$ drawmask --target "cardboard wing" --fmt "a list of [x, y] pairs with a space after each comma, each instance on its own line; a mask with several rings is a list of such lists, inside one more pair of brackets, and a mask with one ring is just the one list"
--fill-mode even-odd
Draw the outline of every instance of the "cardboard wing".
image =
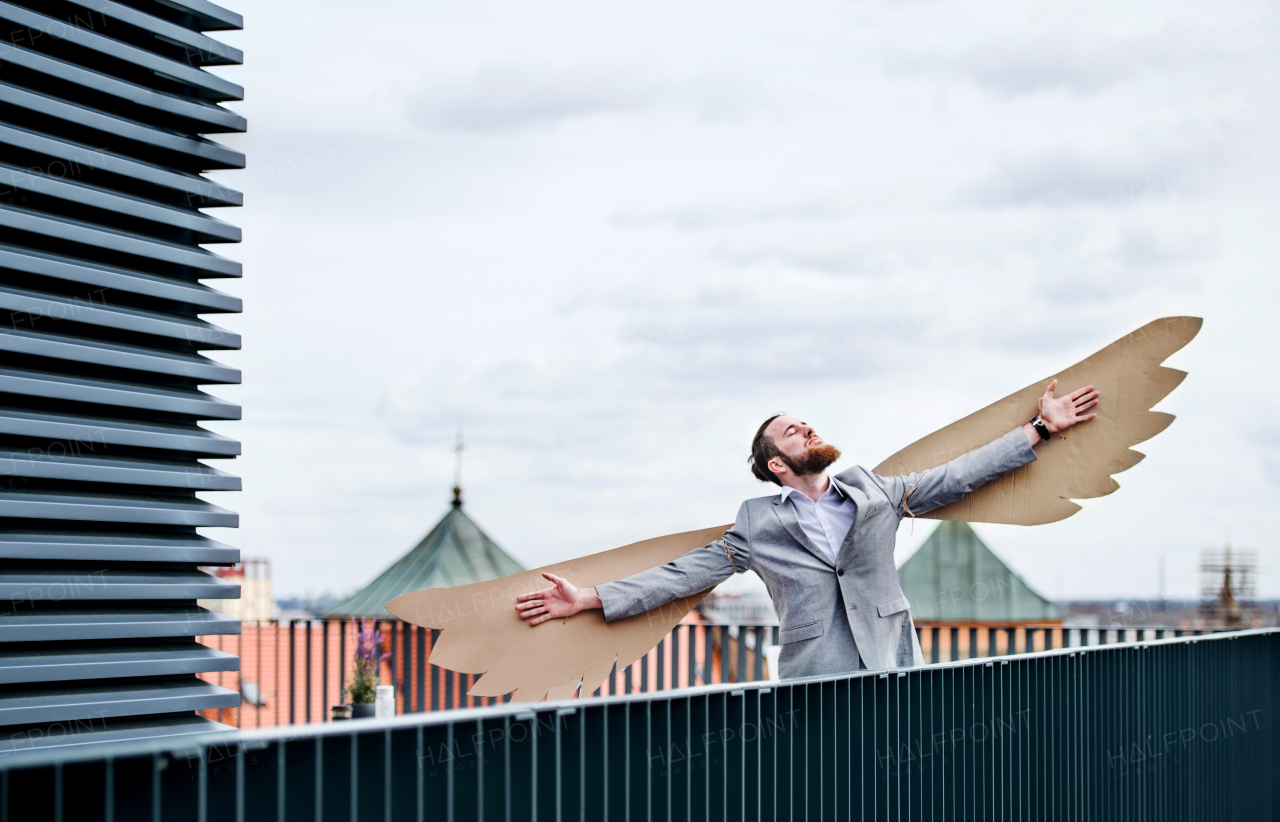
[[431, 663], [453, 671], [483, 675], [468, 692], [476, 696], [499, 696], [513, 692], [512, 701], [529, 702], [574, 697], [580, 683], [591, 690], [606, 680], [616, 660], [619, 671], [651, 650], [707, 592], [679, 599], [661, 608], [606, 624], [599, 610], [583, 612], [567, 619], [551, 620], [532, 627], [515, 612], [516, 596], [550, 587], [541, 574], [546, 571], [565, 577], [580, 586], [592, 586], [615, 580], [665, 563], [722, 537], [729, 525], [650, 539], [612, 550], [484, 582], [457, 587], [425, 589], [398, 597], [387, 604], [388, 611], [405, 622], [442, 631], [431, 653]]
[[1060, 393], [1093, 383], [1101, 394], [1096, 419], [1078, 425], [1036, 447], [1037, 460], [980, 488], [956, 502], [922, 515], [928, 518], [1029, 525], [1065, 520], [1081, 508], [1071, 500], [1104, 496], [1120, 487], [1110, 475], [1129, 469], [1145, 457], [1129, 447], [1157, 435], [1173, 421], [1173, 415], [1148, 410], [1180, 384], [1187, 373], [1160, 366], [1163, 361], [1194, 338], [1203, 323], [1199, 317], [1169, 317], [1152, 322], [1063, 371], [1039, 381], [902, 449], [875, 468], [875, 473], [888, 477], [934, 468], [991, 441], [1035, 417], [1045, 386], [1056, 377]]

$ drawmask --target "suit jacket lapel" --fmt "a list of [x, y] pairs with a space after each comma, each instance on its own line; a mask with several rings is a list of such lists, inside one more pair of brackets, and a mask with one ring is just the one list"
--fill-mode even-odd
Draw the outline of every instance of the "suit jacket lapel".
[[793, 506], [779, 496], [774, 502], [775, 510], [785, 530], [802, 546], [828, 565], [834, 567], [834, 564], [829, 556], [809, 539], [800, 525]]

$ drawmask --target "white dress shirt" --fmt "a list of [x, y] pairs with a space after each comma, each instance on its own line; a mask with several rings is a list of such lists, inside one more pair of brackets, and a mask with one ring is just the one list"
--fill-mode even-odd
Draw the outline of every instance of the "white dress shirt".
[[798, 521], [804, 532], [817, 547], [826, 552], [834, 564], [845, 539], [856, 518], [857, 512], [856, 504], [840, 489], [835, 481], [831, 480], [828, 489], [821, 495], [816, 503], [803, 493], [784, 485], [781, 492], [783, 500], [789, 499], [796, 513]]

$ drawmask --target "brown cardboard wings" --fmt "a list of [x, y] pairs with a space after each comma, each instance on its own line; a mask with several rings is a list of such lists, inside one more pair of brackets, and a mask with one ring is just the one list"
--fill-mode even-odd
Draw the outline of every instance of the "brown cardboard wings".
[[[1180, 383], [1186, 374], [1160, 364], [1194, 337], [1203, 323], [1199, 318], [1176, 317], [1156, 320], [1058, 374], [1039, 381], [912, 444], [880, 464], [874, 472], [887, 476], [933, 468], [995, 439], [1034, 417], [1045, 386], [1056, 377], [1061, 394], [1092, 382], [1102, 395], [1095, 419], [1072, 428], [1037, 447], [1037, 460], [924, 517], [1032, 525], [1071, 517], [1080, 507], [1070, 500], [1108, 495], [1119, 487], [1110, 475], [1129, 469], [1144, 457], [1129, 447], [1152, 437], [1173, 422], [1173, 416], [1148, 410]], [[531, 628], [514, 609], [516, 595], [548, 588], [544, 570], [565, 577], [578, 586], [593, 586], [663, 564], [721, 537], [729, 525], [650, 539], [616, 549], [485, 582], [449, 588], [426, 589], [398, 597], [386, 605], [391, 613], [409, 623], [442, 631], [431, 655], [431, 663], [461, 673], [484, 674], [468, 692], [476, 697], [512, 694], [513, 702], [566, 698], [605, 681], [616, 660], [619, 670], [640, 658], [656, 645], [707, 592], [680, 599], [653, 611], [606, 624], [597, 609]]]
[[1038, 400], [1051, 380], [1058, 379], [1059, 394], [1093, 383], [1101, 395], [1096, 418], [1071, 428], [1036, 447], [1037, 460], [978, 489], [958, 501], [921, 516], [928, 518], [1025, 525], [1043, 524], [1067, 518], [1081, 508], [1071, 500], [1109, 495], [1120, 487], [1110, 475], [1130, 469], [1145, 457], [1129, 447], [1161, 433], [1175, 419], [1172, 415], [1148, 410], [1180, 384], [1187, 372], [1161, 367], [1163, 361], [1194, 338], [1202, 324], [1201, 318], [1173, 317], [1154, 321], [1057, 374], [1030, 385], [981, 410], [927, 436], [891, 456], [873, 470], [881, 476], [894, 476], [934, 468], [993, 440], [1036, 416]]
[[484, 582], [447, 588], [425, 589], [398, 597], [387, 604], [388, 611], [406, 622], [442, 631], [430, 657], [433, 664], [461, 673], [484, 674], [468, 692], [474, 696], [499, 696], [514, 692], [511, 700], [524, 702], [574, 697], [580, 683], [590, 691], [606, 680], [616, 660], [619, 670], [640, 658], [656, 645], [707, 592], [679, 599], [655, 610], [605, 624], [601, 610], [582, 612], [568, 619], [552, 620], [531, 628], [514, 609], [517, 595], [545, 589], [551, 584], [540, 575], [550, 571], [580, 586], [595, 586], [660, 565], [722, 537], [728, 525], [646, 540], [616, 549]]

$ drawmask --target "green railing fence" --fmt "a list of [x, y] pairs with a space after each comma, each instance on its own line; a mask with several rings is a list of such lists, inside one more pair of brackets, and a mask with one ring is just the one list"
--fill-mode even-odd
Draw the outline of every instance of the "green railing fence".
[[[343, 701], [343, 689], [351, 676], [356, 627], [348, 620], [322, 619], [244, 621], [239, 634], [200, 637], [201, 643], [213, 650], [235, 654], [238, 667], [202, 675], [210, 684], [239, 691], [245, 696], [238, 707], [208, 713], [208, 717], [243, 729], [329, 721], [329, 707]], [[778, 627], [772, 625], [680, 623], [652, 650], [630, 665], [613, 670], [604, 683], [588, 683], [587, 692], [601, 697], [723, 683], [757, 681], [769, 678], [764, 654], [756, 650], [777, 643]], [[1043, 625], [923, 626], [916, 627], [926, 661], [939, 662], [1055, 649], [1205, 634], [1227, 629], [1211, 627], [1167, 628], [1112, 626]], [[503, 702], [499, 698], [467, 696], [479, 675], [450, 672], [431, 663], [431, 654], [440, 633], [397, 621], [370, 620], [368, 625], [382, 631], [387, 655], [382, 682], [395, 686], [398, 713], [490, 706]]]
[[1280, 629], [1261, 629], [1120, 645], [1067, 649], [828, 678], [729, 684], [531, 705], [507, 705], [226, 734], [183, 743], [162, 740], [11, 753], [0, 764], [0, 820], [585, 820], [960, 820], [1271, 820], [1280, 814], [1276, 717], [1280, 704]]

